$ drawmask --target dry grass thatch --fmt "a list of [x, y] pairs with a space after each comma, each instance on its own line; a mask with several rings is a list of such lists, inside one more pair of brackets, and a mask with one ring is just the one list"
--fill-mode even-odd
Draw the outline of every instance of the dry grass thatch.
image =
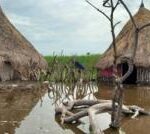
[[19, 79], [22, 80], [29, 80], [31, 79], [30, 74], [31, 71], [36, 70], [46, 69], [47, 67], [47, 63], [43, 57], [38, 53], [28, 40], [23, 36], [21, 34], [10, 22], [4, 14], [1, 8], [0, 9], [0, 80], [4, 81], [7, 80]]
[[[134, 57], [134, 62], [135, 66], [140, 67], [150, 67], [150, 27], [148, 27], [144, 29], [139, 33], [139, 41], [137, 49], [135, 59]], [[131, 55], [133, 47], [134, 39], [134, 28], [132, 23], [130, 19], [125, 26], [123, 28], [116, 39], [117, 49], [117, 56], [122, 57], [126, 56], [126, 57]], [[100, 61], [97, 63], [96, 67], [102, 69], [108, 68], [112, 66], [113, 64], [114, 59], [113, 54], [114, 54], [112, 46], [112, 44], [104, 54]], [[150, 10], [146, 9], [145, 7], [141, 7], [134, 17], [135, 21], [136, 22], [138, 26], [142, 26], [145, 24], [146, 24], [150, 23]], [[118, 61], [118, 63], [119, 65], [121, 61]]]

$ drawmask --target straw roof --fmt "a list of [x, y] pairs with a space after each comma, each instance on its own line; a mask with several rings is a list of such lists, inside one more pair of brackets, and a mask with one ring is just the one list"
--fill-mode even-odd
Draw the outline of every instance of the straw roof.
[[46, 69], [47, 67], [47, 63], [44, 58], [40, 55], [28, 40], [12, 25], [3, 12], [1, 8], [0, 9], [0, 80], [4, 81], [7, 80], [19, 79], [22, 80], [30, 80], [30, 76], [29, 76], [31, 71], [41, 69]]
[[[139, 41], [138, 46], [136, 51], [136, 55], [134, 59], [134, 62], [135, 66], [140, 67], [150, 67], [150, 27], [148, 27], [139, 32]], [[134, 41], [134, 28], [132, 23], [131, 20], [129, 20], [117, 37], [116, 40], [117, 52], [117, 56], [122, 57], [126, 56], [126, 57], [131, 55]], [[106, 51], [100, 59], [96, 66], [98, 68], [103, 69], [111, 67], [113, 64], [114, 59], [113, 55], [114, 55], [112, 44]], [[136, 23], [139, 27], [144, 25], [150, 23], [150, 10], [147, 9], [143, 6], [142, 5], [136, 14], [135, 13], [134, 19]], [[117, 63], [120, 64], [120, 61]]]

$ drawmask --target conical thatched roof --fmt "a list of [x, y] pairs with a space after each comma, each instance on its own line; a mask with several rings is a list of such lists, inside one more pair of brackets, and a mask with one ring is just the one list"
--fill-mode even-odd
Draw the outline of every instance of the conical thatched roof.
[[[139, 41], [137, 49], [136, 54], [134, 61], [135, 66], [144, 67], [150, 67], [150, 27], [148, 27], [139, 32]], [[132, 51], [132, 48], [134, 40], [134, 28], [132, 23], [130, 19], [125, 26], [123, 28], [116, 39], [117, 49], [118, 56], [130, 56]], [[114, 59], [113, 54], [114, 56], [112, 45], [111, 45], [97, 64], [96, 67], [102, 69], [108, 68], [112, 66], [113, 64]], [[145, 24], [146, 24], [150, 23], [150, 10], [146, 9], [143, 5], [139, 10], [134, 17], [134, 19], [136, 23], [138, 26], [142, 26]], [[118, 64], [120, 64], [119, 62]]]
[[43, 57], [39, 54], [27, 39], [23, 36], [21, 34], [16, 28], [12, 25], [4, 14], [1, 8], [0, 9], [0, 80], [4, 81], [7, 80], [19, 79], [24, 80], [29, 80], [31, 79], [30, 75], [31, 71], [41, 69], [46, 69], [47, 65], [47, 63]]

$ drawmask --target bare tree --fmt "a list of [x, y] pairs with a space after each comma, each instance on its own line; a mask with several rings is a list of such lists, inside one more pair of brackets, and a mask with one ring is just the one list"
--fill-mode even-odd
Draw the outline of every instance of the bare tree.
[[[114, 62], [113, 71], [115, 79], [115, 87], [112, 104], [112, 114], [111, 119], [112, 121], [111, 126], [116, 128], [119, 127], [120, 117], [122, 108], [123, 96], [123, 88], [122, 84], [128, 77], [133, 71], [134, 66], [133, 63], [134, 57], [135, 59], [136, 51], [138, 43], [139, 32], [145, 28], [149, 26], [150, 26], [150, 23], [142, 26], [142, 27], [139, 28], [136, 23], [130, 11], [127, 6], [124, 2], [123, 0], [117, 0], [116, 4], [114, 1], [115, 0], [104, 0], [103, 2], [103, 6], [111, 9], [111, 13], [109, 17], [105, 12], [102, 11], [90, 2], [87, 0], [85, 1], [92, 6], [94, 8], [100, 13], [106, 17], [109, 21], [111, 26], [111, 30], [112, 38], [113, 39], [112, 44], [114, 52]], [[114, 23], [114, 13], [116, 9], [119, 4], [122, 4], [125, 9], [129, 15], [131, 20], [134, 27], [134, 34], [135, 36], [134, 43], [132, 51], [132, 54], [129, 56], [131, 57], [118, 57], [117, 54], [116, 40], [115, 31], [115, 27], [121, 22]], [[117, 72], [117, 60], [120, 59], [122, 63], [125, 63], [125, 61], [128, 65], [128, 71], [123, 75], [125, 76], [120, 77]], [[117, 103], [117, 107], [116, 105]]]
[[[117, 0], [117, 2], [112, 1], [114, 0], [104, 0], [103, 2], [103, 6], [110, 9], [111, 11], [110, 15], [109, 16], [99, 9], [97, 7], [87, 0], [85, 1], [92, 6], [94, 8], [100, 13], [106, 17], [110, 23], [112, 38], [113, 39], [112, 44], [114, 52], [114, 60], [113, 71], [115, 78], [115, 89], [113, 97], [112, 106], [112, 114], [111, 119], [112, 121], [111, 126], [114, 127], [118, 127], [119, 125], [119, 118], [121, 113], [122, 105], [123, 91], [122, 91], [123, 89], [121, 83], [122, 83], [121, 80], [118, 75], [117, 70], [117, 62], [118, 56], [117, 56], [116, 39], [115, 30], [116, 26], [121, 22], [114, 23], [114, 14], [116, 9], [120, 3], [119, 0]], [[119, 105], [117, 106], [116, 107], [116, 102]], [[133, 68], [132, 69], [133, 71]]]

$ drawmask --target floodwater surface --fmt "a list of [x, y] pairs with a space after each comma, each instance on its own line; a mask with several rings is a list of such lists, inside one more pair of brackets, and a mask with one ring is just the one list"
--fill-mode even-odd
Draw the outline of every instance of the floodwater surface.
[[[14, 84], [13, 89], [9, 89], [5, 90], [0, 88], [0, 134], [90, 134], [89, 124], [88, 117], [81, 118], [82, 123], [74, 124], [69, 124], [61, 125], [59, 117], [55, 117], [55, 109], [61, 102], [65, 100], [82, 99], [111, 99], [112, 95], [112, 86], [100, 85], [98, 89], [95, 83], [86, 84], [81, 87], [72, 88], [72, 90], [66, 86], [62, 84], [57, 84], [50, 85], [54, 88], [49, 92], [42, 87], [42, 91], [38, 86], [34, 86], [27, 84], [29, 89], [16, 89]], [[121, 127], [117, 130], [113, 130], [109, 128], [110, 121], [111, 117], [109, 113], [104, 113], [97, 115], [96, 120], [102, 130], [104, 130], [105, 134], [150, 134], [150, 116], [141, 116], [135, 119], [131, 119], [131, 117], [122, 118]], [[125, 86], [124, 104], [129, 105], [137, 105], [144, 108], [150, 112], [150, 86]], [[29, 87], [33, 87], [31, 90]]]

